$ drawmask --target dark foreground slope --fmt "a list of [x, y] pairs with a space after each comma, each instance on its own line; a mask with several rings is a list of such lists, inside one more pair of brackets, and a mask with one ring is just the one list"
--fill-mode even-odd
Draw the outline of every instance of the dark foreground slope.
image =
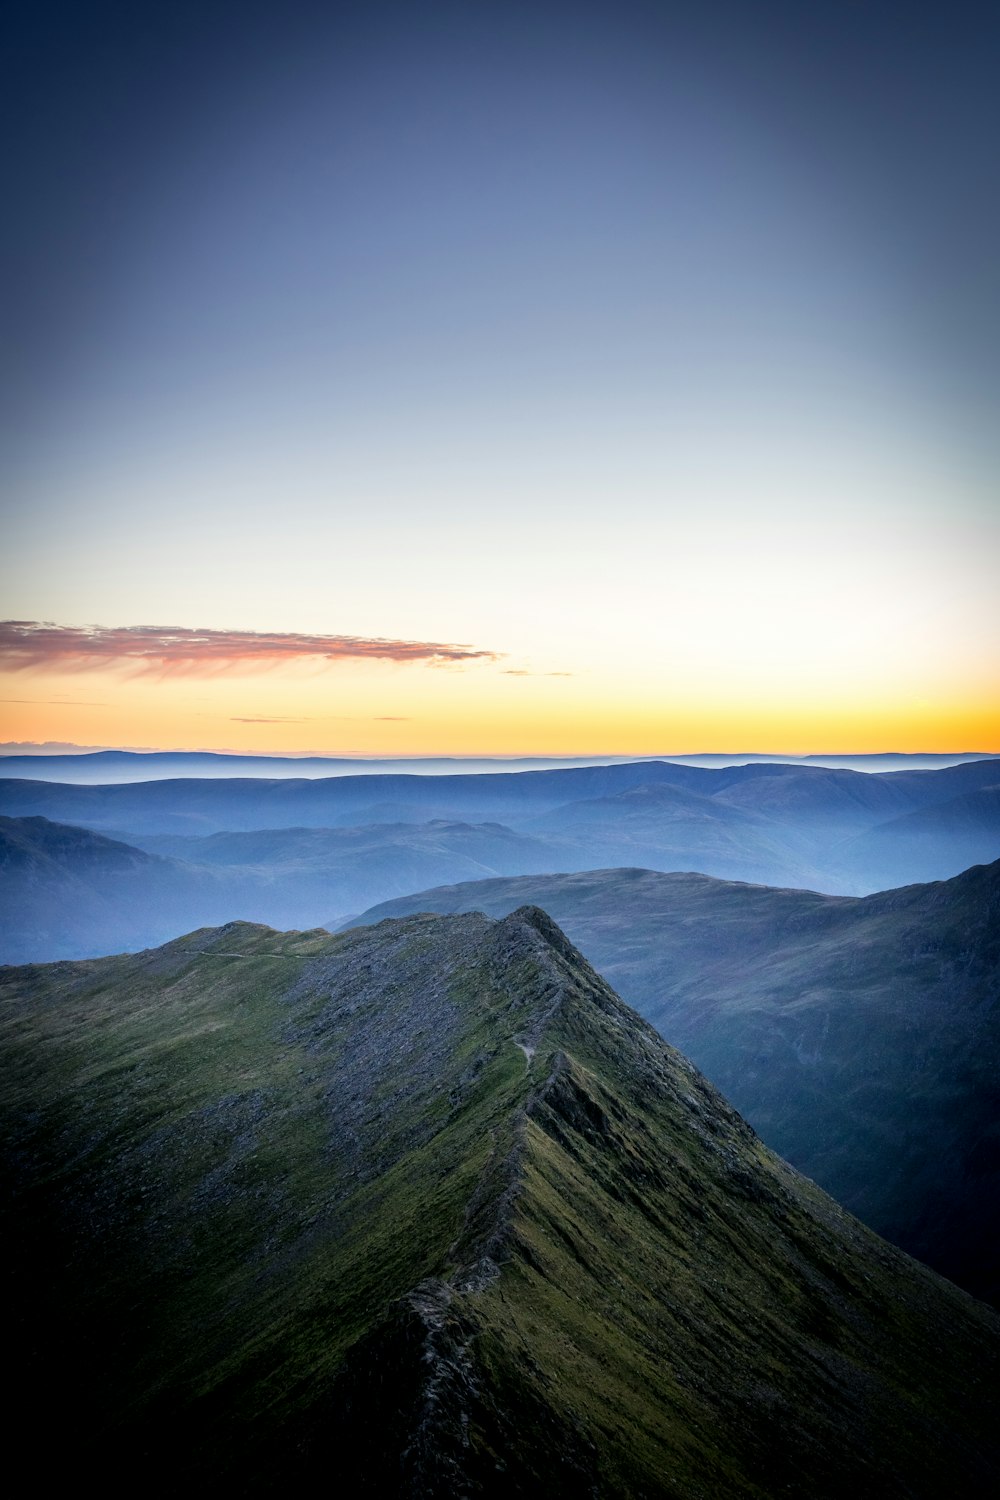
[[[412, 919], [334, 936], [231, 925], [136, 956], [5, 972], [3, 1070], [14, 1335], [7, 1357], [26, 1405], [54, 1434], [44, 1465], [94, 1482], [109, 1493], [286, 1493], [317, 1484], [342, 1494], [468, 1496], [875, 1497], [979, 1493], [989, 1482], [1000, 1329], [994, 1314], [874, 1236], [768, 1151], [703, 1078], [609, 990], [542, 912], [525, 908], [496, 924], [481, 916]], [[11, 1458], [25, 1429], [13, 1412]]]
[[853, 899], [725, 882], [702, 876], [626, 869], [478, 882], [426, 892], [375, 908], [361, 922], [423, 911], [481, 911], [497, 918], [529, 901], [545, 908], [618, 991], [707, 1074], [771, 1146], [879, 1232], [979, 1296], [1000, 1299], [1000, 1115], [995, 1064], [1000, 1038], [1000, 862], [942, 882]]

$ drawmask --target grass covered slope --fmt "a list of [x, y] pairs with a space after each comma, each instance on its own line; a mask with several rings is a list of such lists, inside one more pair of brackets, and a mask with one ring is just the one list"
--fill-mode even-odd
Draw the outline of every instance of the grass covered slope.
[[493, 1138], [507, 1130], [523, 1084], [524, 1058], [508, 1040], [516, 1021], [470, 984], [486, 922], [451, 923], [447, 941], [427, 942], [421, 924], [397, 924], [374, 941], [366, 934], [332, 941], [326, 933], [282, 934], [244, 924], [200, 933], [142, 955], [4, 972], [4, 1117], [14, 1181], [8, 1235], [19, 1244], [26, 1360], [38, 1338], [37, 1320], [51, 1297], [52, 1322], [39, 1348], [38, 1379], [56, 1379], [62, 1421], [77, 1425], [79, 1441], [155, 1447], [170, 1430], [190, 1456], [205, 1450], [220, 1471], [314, 1407], [347, 1349], [392, 1300], [437, 1269], [456, 1234]]
[[1000, 1033], [1000, 871], [1000, 862], [942, 882], [853, 899], [717, 881], [704, 876], [627, 869], [479, 882], [421, 893], [374, 909], [362, 921], [422, 911], [481, 911], [498, 918], [526, 902], [543, 906], [616, 989], [709, 1076], [771, 1146], [876, 1230], [981, 1297], [1000, 1298], [1000, 1153], [995, 1062]]
[[13, 1250], [14, 1361], [27, 1402], [56, 1426], [75, 1475], [97, 1476], [112, 1493], [135, 1487], [170, 1493], [193, 1483], [258, 1494], [321, 1481], [355, 1492], [416, 1496], [529, 1494], [668, 1496], [932, 1496], [984, 1486], [996, 1455], [988, 1446], [1000, 1340], [994, 1315], [872, 1235], [771, 1154], [715, 1091], [599, 979], [543, 913], [527, 908], [497, 923], [480, 916], [400, 920], [335, 936], [231, 925], [137, 956], [7, 971], [3, 977], [7, 1243]]

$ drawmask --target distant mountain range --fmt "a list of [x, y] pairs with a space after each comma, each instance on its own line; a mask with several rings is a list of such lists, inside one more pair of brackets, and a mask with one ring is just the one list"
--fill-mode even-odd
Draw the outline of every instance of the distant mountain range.
[[710, 1085], [607, 987], [545, 914], [529, 906], [495, 923], [483, 916], [421, 917], [347, 932], [285, 934], [243, 924], [199, 932], [141, 955], [3, 971], [0, 1029], [7, 1363], [17, 1376], [5, 1400], [11, 1430], [35, 1432], [39, 1412], [57, 1438], [43, 1468], [59, 1488], [97, 1471], [106, 1494], [307, 1494], [333, 1485], [345, 1494], [427, 1500], [441, 1496], [749, 1500], [936, 1499], [988, 1493], [999, 1462], [994, 1400], [1000, 1377], [1000, 1324], [992, 1312], [875, 1236], [769, 1151]]
[[[621, 756], [559, 757], [416, 757], [391, 759], [320, 756], [241, 755], [233, 753], [105, 750], [71, 753], [0, 754], [0, 773], [3, 777], [48, 780], [80, 784], [136, 782], [184, 777], [207, 778], [257, 777], [266, 779], [317, 778], [353, 774], [396, 774], [447, 775], [466, 772], [480, 774], [622, 763], [654, 757]], [[656, 757], [676, 764], [717, 768], [762, 761], [872, 771], [940, 768], [991, 756], [982, 752], [959, 752], [951, 754], [903, 753], [790, 756], [741, 753]]]
[[152, 946], [197, 927], [242, 919], [303, 928], [328, 920], [332, 905], [342, 913], [433, 883], [543, 870], [576, 862], [553, 842], [514, 833], [496, 824], [471, 825], [446, 821], [336, 829], [298, 828], [217, 834], [201, 838], [167, 835], [146, 836], [141, 849], [81, 828], [51, 822], [43, 817], [0, 818], [0, 964], [94, 956]]
[[856, 836], [841, 852], [846, 864], [865, 871], [874, 884], [883, 887], [909, 880], [918, 881], [939, 878], [943, 851], [947, 850], [947, 859], [962, 868], [991, 859], [1000, 847], [1000, 785], [991, 785], [899, 816]]
[[420, 893], [376, 907], [357, 920], [365, 924], [418, 912], [506, 914], [527, 902], [545, 908], [621, 995], [712, 1079], [771, 1146], [882, 1234], [979, 1295], [1000, 1301], [1000, 1107], [995, 1068], [1000, 1039], [1000, 861], [945, 881], [854, 899], [722, 882], [701, 876], [623, 869], [478, 882]]
[[139, 849], [77, 827], [56, 824], [39, 817], [16, 819], [0, 817], [0, 963], [44, 961], [145, 947], [202, 923], [202, 912], [224, 920], [228, 893], [215, 871], [191, 871], [175, 862], [152, 856]]
[[[221, 779], [252, 777], [270, 779], [326, 778], [352, 774], [377, 775], [385, 773], [431, 775], [504, 772], [616, 763], [636, 757], [413, 757], [393, 759], [304, 755], [300, 756], [245, 755], [208, 751], [192, 752], [104, 750], [72, 753], [0, 754], [0, 775], [7, 778], [39, 779], [90, 785], [182, 778]], [[953, 764], [976, 756], [933, 757], [939, 764]]]
[[[525, 838], [523, 874], [536, 869], [546, 847], [547, 869], [566, 871], [617, 865], [700, 872], [723, 878], [858, 894], [919, 878], [947, 878], [972, 864], [1000, 857], [997, 797], [1000, 793], [1000, 760], [981, 760], [939, 770], [874, 773], [768, 764], [711, 769], [655, 761], [561, 770], [448, 776], [346, 776], [315, 780], [183, 779], [105, 786], [81, 786], [13, 779], [0, 782], [0, 813], [82, 826], [128, 844], [164, 835], [201, 836], [303, 828], [325, 829], [442, 822], [503, 825], [510, 840]], [[341, 914], [357, 910], [372, 896], [348, 897]], [[198, 863], [200, 851], [192, 844], [183, 857]], [[332, 893], [324, 917], [337, 910]]]

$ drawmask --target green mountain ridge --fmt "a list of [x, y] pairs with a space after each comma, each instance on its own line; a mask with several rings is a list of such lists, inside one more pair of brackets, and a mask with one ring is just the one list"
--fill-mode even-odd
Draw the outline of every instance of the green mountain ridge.
[[355, 919], [359, 924], [420, 912], [482, 911], [496, 919], [528, 902], [545, 908], [622, 996], [712, 1079], [770, 1145], [880, 1233], [983, 1298], [1000, 1298], [996, 1245], [1000, 1229], [1000, 1133], [994, 1063], [1000, 1032], [1000, 861], [945, 881], [853, 898], [719, 881], [703, 875], [620, 869], [478, 882], [427, 891], [377, 907]]
[[420, 917], [339, 933], [280, 933], [243, 924], [199, 932], [140, 955], [8, 970], [2, 974], [7, 1245], [12, 1252], [13, 1353], [22, 1401], [57, 1426], [72, 1475], [99, 1474], [108, 1493], [197, 1487], [252, 1494], [323, 1482], [360, 1494], [732, 1497], [937, 1496], [985, 1487], [997, 1456], [991, 1433], [1000, 1326], [992, 1313], [873, 1235], [767, 1150], [714, 1089], [606, 986], [544, 913], [528, 907], [496, 923], [483, 916]]

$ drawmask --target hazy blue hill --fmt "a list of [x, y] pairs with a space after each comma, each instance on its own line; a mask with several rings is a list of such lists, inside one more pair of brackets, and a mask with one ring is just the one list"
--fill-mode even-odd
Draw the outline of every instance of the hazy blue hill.
[[[446, 878], [477, 879], [497, 874], [547, 870], [557, 866], [573, 868], [586, 860], [558, 842], [519, 834], [496, 823], [470, 825], [446, 819], [417, 823], [381, 824], [352, 828], [300, 828], [219, 834], [198, 838], [170, 835], [138, 836], [143, 847], [215, 869], [246, 884], [249, 917], [274, 923], [280, 919], [307, 926], [328, 918], [331, 900], [344, 913], [360, 910], [374, 900], [405, 894], [448, 871]], [[270, 903], [270, 911], [260, 911], [262, 903]]]
[[843, 869], [860, 870], [886, 887], [903, 879], [927, 880], [945, 878], [971, 866], [994, 859], [1000, 849], [1000, 773], [997, 785], [966, 793], [877, 825], [861, 834], [837, 852]]
[[[292, 780], [186, 778], [109, 786], [82, 786], [11, 779], [0, 782], [0, 810], [10, 816], [43, 816], [55, 821], [78, 824], [127, 841], [154, 835], [206, 836], [217, 833], [312, 827], [329, 829], [438, 820], [476, 824], [498, 822], [520, 834], [559, 838], [549, 868], [566, 870], [640, 863], [663, 869], [689, 868], [723, 877], [753, 878], [771, 884], [810, 884], [829, 891], [857, 894], [879, 888], [882, 866], [866, 867], [855, 843], [859, 836], [910, 812], [987, 788], [1000, 777], [1000, 761], [980, 761], [935, 771], [906, 771], [878, 774], [764, 763], [717, 769], [649, 762], [548, 771], [447, 776], [353, 776]], [[936, 837], [941, 864], [929, 866], [931, 834], [921, 847], [919, 875], [955, 873], [953, 836], [944, 828]], [[991, 857], [1000, 856], [1000, 845], [986, 825], [981, 848]], [[895, 879], [910, 879], [909, 872], [897, 869]]]
[[[441, 757], [382, 759], [329, 756], [258, 756], [219, 752], [166, 752], [106, 750], [78, 753], [0, 754], [0, 769], [4, 777], [86, 784], [134, 782], [183, 777], [213, 778], [258, 777], [267, 779], [335, 776], [349, 774], [415, 774], [498, 773], [576, 766], [624, 763], [635, 757]], [[754, 753], [656, 757], [674, 764], [715, 768], [758, 762], [829, 766], [869, 772], [939, 767], [987, 757], [978, 751], [947, 755], [890, 753], [869, 755], [784, 757]]]
[[[809, 755], [802, 757], [802, 763], [808, 765], [814, 764], [831, 768], [866, 770], [871, 772], [901, 770], [940, 769], [955, 764], [996, 758], [996, 752], [966, 752], [950, 754], [937, 754], [930, 752], [888, 752], [863, 755]], [[780, 757], [760, 757], [764, 759], [776, 759]]]
[[533, 825], [542, 829], [561, 828], [569, 824], [576, 827], [604, 826], [608, 824], [619, 826], [628, 821], [639, 822], [664, 817], [672, 821], [686, 817], [694, 826], [710, 822], [741, 828], [758, 827], [762, 820], [726, 805], [718, 799], [670, 784], [644, 784], [596, 798], [570, 801], [533, 819]]
[[0, 962], [13, 963], [92, 955], [149, 945], [190, 926], [192, 919], [220, 920], [226, 908], [225, 893], [211, 871], [201, 876], [177, 863], [80, 828], [53, 823], [42, 817], [15, 819], [0, 816]]
[[621, 870], [484, 882], [425, 892], [375, 908], [358, 921], [370, 922], [423, 910], [451, 912], [478, 910], [498, 917], [529, 901], [544, 908], [629, 1002], [695, 1061], [773, 1147], [881, 1233], [980, 1295], [1000, 1299], [1000, 1116], [995, 1063], [1000, 1037], [1000, 867], [1000, 862], [944, 882], [854, 899], [716, 881], [702, 876]]
[[916, 807], [928, 807], [960, 795], [1000, 784], [1000, 758], [988, 758], [979, 761], [943, 768], [939, 771], [921, 770], [893, 773], [895, 778], [904, 788]]
[[934, 770], [889, 771], [872, 775], [857, 771], [759, 763], [709, 772], [710, 781], [682, 783], [725, 805], [772, 819], [777, 825], [795, 828], [806, 834], [832, 832], [843, 837], [914, 810], [949, 800], [958, 795], [994, 785], [1000, 780], [1000, 760], [985, 760]]
[[509, 815], [530, 815], [575, 797], [598, 796], [628, 787], [691, 774], [691, 769], [655, 762], [551, 771], [429, 777], [413, 775], [355, 776], [294, 780], [184, 778], [123, 785], [85, 786], [13, 779], [0, 782], [0, 810], [16, 817], [33, 814], [129, 833], [204, 833], [301, 826], [332, 827], [379, 821], [398, 821], [400, 807], [410, 807], [415, 822], [444, 815], [478, 821], [509, 821]]
[[5, 971], [0, 979], [9, 1363], [19, 1376], [6, 1400], [11, 1432], [32, 1431], [39, 1411], [59, 1437], [44, 1465], [59, 1485], [99, 1471], [103, 1493], [220, 1493], [295, 1493], [332, 1483], [343, 1493], [419, 1497], [540, 1495], [776, 1500], [786, 1495], [922, 1500], [987, 1492], [998, 1459], [995, 1422], [1000, 1326], [991, 1312], [874, 1236], [768, 1151], [714, 1090], [605, 986], [543, 914], [527, 908], [495, 924], [482, 917], [420, 918], [332, 936], [234, 924], [131, 957]]
[[55, 781], [85, 785], [148, 781], [153, 779], [258, 777], [266, 779], [338, 776], [348, 774], [383, 774], [387, 772], [422, 775], [501, 772], [608, 763], [607, 757], [441, 757], [381, 759], [328, 756], [257, 756], [218, 752], [172, 752], [109, 750], [70, 754], [0, 754], [0, 769], [4, 777]]
[[588, 852], [590, 865], [639, 865], [662, 870], [694, 869], [727, 879], [779, 881], [797, 885], [822, 885], [824, 874], [812, 861], [812, 844], [759, 814], [728, 805], [720, 796], [711, 797], [671, 785], [642, 785], [599, 799], [574, 801], [519, 825], [539, 834], [557, 834]]
[[270, 869], [307, 868], [320, 872], [339, 856], [350, 856], [370, 850], [375, 844], [398, 840], [413, 848], [422, 847], [433, 853], [466, 853], [475, 864], [489, 858], [496, 864], [517, 865], [532, 857], [550, 857], [551, 843], [518, 834], [496, 823], [472, 825], [445, 820], [431, 820], [425, 823], [383, 824], [337, 829], [311, 828], [266, 829], [243, 833], [222, 833], [201, 837], [170, 835], [141, 835], [141, 847], [197, 862], [223, 866], [259, 866]]
[[0, 962], [27, 962], [91, 956], [153, 946], [193, 927], [240, 919], [303, 927], [329, 918], [332, 905], [343, 915], [431, 883], [586, 864], [586, 858], [549, 841], [518, 835], [496, 824], [476, 825], [442, 822], [345, 829], [291, 829], [215, 835], [204, 838], [163, 835], [146, 836], [147, 852], [89, 831], [38, 818], [0, 819]]
[[138, 849], [93, 833], [84, 828], [55, 824], [42, 817], [15, 819], [0, 816], [0, 872], [5, 877], [13, 877], [29, 882], [55, 868], [57, 859], [71, 860], [81, 873], [89, 869], [112, 870], [132, 875], [141, 870], [162, 867], [162, 861]]
[[761, 767], [752, 768], [753, 773], [721, 783], [717, 796], [721, 803], [767, 816], [778, 821], [811, 828], [822, 827], [848, 832], [909, 810], [914, 806], [912, 793], [903, 780], [909, 773], [890, 773], [874, 776], [843, 770]]

